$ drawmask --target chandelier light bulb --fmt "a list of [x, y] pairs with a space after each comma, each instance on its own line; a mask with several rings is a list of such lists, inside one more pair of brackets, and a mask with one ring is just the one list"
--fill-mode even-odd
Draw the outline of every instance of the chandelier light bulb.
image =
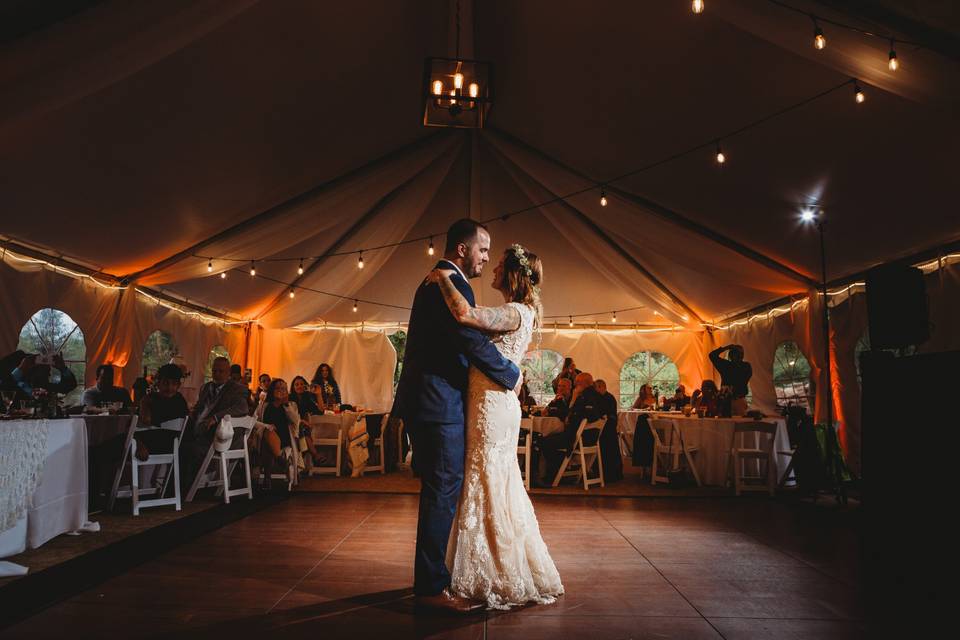
[[437, 96], [442, 95], [443, 91], [443, 83], [439, 80], [435, 80], [432, 84], [432, 90], [433, 94]]
[[300, 262], [297, 271], [298, 275], [303, 275], [304, 271], [303, 264], [303, 260], [301, 257]]
[[462, 89], [463, 85], [464, 77], [462, 73], [456, 73], [454, 76], [454, 85], [455, 89]]
[[814, 47], [818, 50], [823, 50], [826, 46], [826, 39], [824, 35], [823, 31], [815, 22], [815, 26]]
[[888, 66], [889, 70], [895, 71], [899, 68], [899, 64], [896, 52], [894, 48], [894, 42], [892, 39], [889, 53]]
[[359, 270], [364, 268], [364, 263], [362, 253], [361, 251], [358, 258], [358, 266]]
[[470, 97], [474, 98], [478, 97], [479, 93], [479, 85], [476, 83], [470, 83], [468, 89]]
[[716, 146], [716, 159], [717, 163], [721, 165], [726, 162], [726, 157], [721, 147], [719, 141]]
[[704, 0], [693, 0], [692, 5], [692, 12], [698, 15], [703, 13], [705, 7], [704, 4]]
[[250, 276], [254, 277], [256, 274], [255, 262], [252, 261], [251, 264], [250, 272]]
[[427, 252], [429, 256], [433, 256], [435, 254], [435, 250], [432, 238], [431, 237], [429, 244]]
[[208, 265], [207, 269], [208, 273], [213, 271], [212, 259], [208, 261]]

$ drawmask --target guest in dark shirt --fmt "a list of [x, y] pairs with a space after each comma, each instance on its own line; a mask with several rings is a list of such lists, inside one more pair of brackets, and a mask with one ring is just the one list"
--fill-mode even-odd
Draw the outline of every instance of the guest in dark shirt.
[[309, 391], [309, 386], [307, 380], [302, 376], [297, 375], [293, 380], [292, 385], [293, 390], [289, 395], [289, 399], [297, 405], [299, 413], [302, 419], [306, 419], [311, 415], [319, 415], [323, 413], [319, 406], [316, 394]]
[[[189, 412], [187, 402], [179, 392], [183, 374], [182, 369], [174, 364], [167, 364], [160, 367], [157, 373], [156, 390], [141, 398], [138, 427], [151, 426], [157, 427], [168, 421], [186, 417]], [[180, 434], [164, 429], [152, 429], [148, 431], [136, 432], [135, 437], [138, 443], [137, 456], [140, 460], [145, 460], [152, 453], [170, 453], [173, 449], [173, 440]]]
[[105, 403], [120, 402], [123, 409], [129, 409], [131, 404], [130, 394], [124, 387], [113, 386], [114, 376], [114, 370], [112, 364], [101, 364], [96, 371], [97, 380], [96, 385], [85, 390], [83, 396], [82, 402], [85, 407], [97, 407]]
[[[748, 383], [752, 376], [752, 366], [744, 360], [744, 351], [741, 345], [732, 344], [720, 347], [710, 352], [709, 357], [714, 366], [721, 376], [721, 386], [730, 386], [734, 398], [745, 398], [748, 393]], [[728, 360], [721, 357], [724, 352], [728, 353]]]
[[[31, 354], [18, 350], [0, 360], [0, 389], [8, 391], [16, 391], [15, 401], [29, 401], [33, 399], [33, 389], [44, 389], [51, 393], [68, 394], [77, 387], [77, 380], [73, 373], [66, 365], [61, 354], [54, 355], [52, 359], [53, 365], [37, 364], [37, 355]], [[59, 373], [60, 379], [58, 383], [50, 380], [51, 372], [54, 368]]]
[[682, 410], [685, 405], [691, 403], [691, 398], [686, 394], [684, 385], [681, 384], [676, 388], [674, 396], [664, 399], [662, 403], [663, 410]]
[[693, 409], [702, 415], [709, 417], [714, 417], [718, 415], [719, 407], [719, 391], [714, 380], [707, 379], [702, 382], [701, 389], [695, 390], [691, 399]]
[[602, 413], [607, 417], [606, 422], [600, 437], [600, 444], [605, 482], [615, 482], [623, 478], [623, 466], [617, 428], [618, 404], [616, 398], [608, 392], [606, 381], [599, 379], [593, 384], [601, 399], [600, 405]]
[[521, 386], [521, 389], [518, 396], [520, 401], [521, 407], [528, 408], [531, 406], [536, 405], [536, 398], [531, 393], [525, 379]]
[[[566, 453], [574, 446], [577, 432], [584, 417], [589, 422], [595, 421], [603, 415], [602, 406], [602, 399], [593, 386], [593, 378], [591, 374], [582, 372], [577, 375], [571, 399], [571, 406], [562, 432], [552, 434], [543, 438], [541, 442], [541, 451], [546, 460], [547, 475], [545, 479], [545, 483], [551, 483], [559, 468]], [[588, 447], [596, 443], [594, 434], [587, 434], [584, 444]]]
[[565, 421], [569, 412], [570, 403], [572, 392], [572, 382], [567, 378], [562, 378], [558, 380], [557, 389], [557, 396], [544, 408], [544, 416], [558, 417], [561, 421]]
[[342, 404], [341, 393], [333, 372], [331, 366], [326, 363], [321, 363], [318, 367], [311, 383], [314, 387], [314, 391], [322, 401], [323, 407], [326, 408], [332, 405], [338, 405]]
[[235, 382], [243, 386], [246, 390], [246, 399], [249, 409], [249, 414], [252, 415], [257, 406], [257, 401], [254, 397], [253, 393], [245, 383], [241, 366], [238, 364], [232, 364], [230, 368], [230, 379]]

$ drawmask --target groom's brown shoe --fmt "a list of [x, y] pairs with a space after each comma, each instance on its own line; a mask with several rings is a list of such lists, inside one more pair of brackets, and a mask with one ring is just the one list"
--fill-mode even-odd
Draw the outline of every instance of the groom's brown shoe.
[[445, 611], [460, 614], [468, 614], [478, 612], [485, 608], [485, 604], [480, 602], [452, 594], [446, 588], [440, 593], [433, 596], [417, 596], [415, 600], [417, 606], [440, 611]]

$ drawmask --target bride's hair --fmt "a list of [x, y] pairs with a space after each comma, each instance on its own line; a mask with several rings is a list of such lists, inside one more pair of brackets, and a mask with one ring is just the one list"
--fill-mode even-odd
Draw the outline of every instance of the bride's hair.
[[536, 315], [535, 326], [539, 327], [541, 323], [542, 313], [540, 294], [540, 288], [543, 278], [543, 270], [542, 263], [538, 256], [528, 251], [518, 244], [514, 244], [504, 252], [503, 283], [510, 301], [522, 303], [527, 305], [534, 309]]

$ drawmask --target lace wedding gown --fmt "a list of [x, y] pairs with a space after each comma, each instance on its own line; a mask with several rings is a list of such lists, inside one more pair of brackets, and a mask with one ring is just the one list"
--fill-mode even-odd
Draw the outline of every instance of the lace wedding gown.
[[[472, 366], [469, 372], [469, 398], [466, 410], [466, 454], [464, 483], [448, 546], [446, 562], [452, 576], [451, 589], [455, 594], [486, 602], [491, 609], [504, 609], [529, 603], [550, 604], [563, 592], [560, 576], [541, 536], [537, 519], [523, 483], [516, 452], [518, 442], [521, 414], [519, 401], [513, 390], [505, 390]], [[499, 335], [493, 340], [502, 355], [519, 365], [532, 337], [534, 313], [526, 304], [510, 303], [518, 309], [522, 320], [519, 330]]]

